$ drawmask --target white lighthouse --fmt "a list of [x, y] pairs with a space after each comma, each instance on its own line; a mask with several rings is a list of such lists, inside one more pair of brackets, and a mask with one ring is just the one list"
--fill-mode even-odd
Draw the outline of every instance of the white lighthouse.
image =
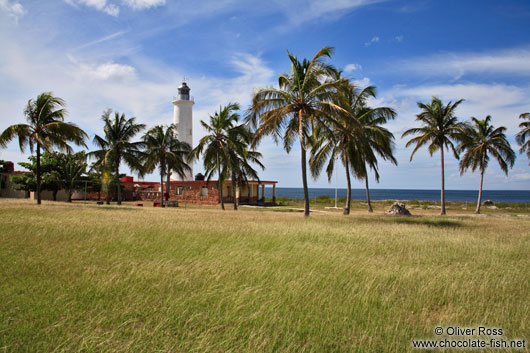
[[[178, 96], [173, 101], [174, 107], [173, 122], [177, 127], [177, 137], [180, 141], [188, 143], [193, 149], [193, 131], [192, 108], [194, 104], [193, 98], [190, 95], [190, 89], [184, 81], [178, 89]], [[178, 180], [189, 181], [193, 180], [193, 168], [190, 164], [192, 170], [187, 173], [183, 179], [174, 172], [171, 176], [171, 180]]]

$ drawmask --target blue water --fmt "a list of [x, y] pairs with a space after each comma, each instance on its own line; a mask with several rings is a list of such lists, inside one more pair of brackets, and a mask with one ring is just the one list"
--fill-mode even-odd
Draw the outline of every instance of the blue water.
[[[370, 196], [372, 200], [419, 200], [440, 201], [440, 190], [395, 189], [370, 189]], [[482, 200], [491, 200], [495, 202], [530, 202], [530, 191], [526, 190], [483, 190]], [[478, 195], [478, 190], [445, 190], [445, 197], [447, 201], [477, 201]], [[276, 197], [285, 196], [292, 199], [303, 199], [303, 188], [290, 188], [276, 187]], [[329, 195], [332, 200], [335, 196], [335, 189], [325, 188], [309, 188], [309, 198], [314, 199], [318, 196], [325, 195]], [[366, 196], [365, 189], [352, 189], [352, 200], [365, 200]], [[346, 197], [346, 189], [338, 189], [338, 198]], [[272, 188], [267, 186], [266, 191], [266, 197], [272, 197]]]

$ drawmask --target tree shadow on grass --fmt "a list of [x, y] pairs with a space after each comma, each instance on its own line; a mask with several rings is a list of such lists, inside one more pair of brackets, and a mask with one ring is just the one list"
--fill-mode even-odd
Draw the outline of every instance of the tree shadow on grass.
[[425, 225], [435, 227], [445, 228], [462, 227], [463, 225], [461, 221], [450, 219], [437, 219], [418, 217], [409, 217], [405, 218], [403, 217], [399, 217], [394, 219], [394, 223], [405, 224], [412, 224]]
[[423, 225], [431, 227], [446, 228], [456, 228], [465, 226], [461, 221], [452, 219], [446, 219], [428, 218], [420, 216], [390, 216], [383, 218], [368, 218], [358, 219], [359, 222], [368, 223], [375, 223], [398, 224], [419, 225]]

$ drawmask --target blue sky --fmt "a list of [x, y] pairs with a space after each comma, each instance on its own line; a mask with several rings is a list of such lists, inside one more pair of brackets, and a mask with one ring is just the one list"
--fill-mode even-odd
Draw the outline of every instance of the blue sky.
[[[371, 187], [439, 189], [439, 155], [429, 156], [426, 150], [420, 150], [409, 163], [410, 151], [400, 137], [403, 131], [415, 125], [416, 102], [429, 100], [434, 94], [444, 100], [467, 99], [456, 111], [461, 120], [492, 115], [494, 126], [505, 126], [514, 151], [519, 114], [530, 110], [530, 1], [483, 1], [305, 0], [256, 2], [236, 0], [197, 1], [141, 0], [68, 0], [44, 1], [0, 0], [0, 130], [23, 120], [23, 110], [27, 100], [45, 91], [51, 91], [68, 102], [69, 119], [84, 128], [91, 136], [101, 132], [100, 115], [105, 108], [112, 108], [149, 125], [172, 123], [172, 101], [183, 77], [187, 77], [196, 103], [194, 107], [194, 143], [204, 134], [198, 124], [221, 106], [235, 100], [247, 108], [254, 88], [275, 85], [277, 74], [290, 70], [286, 49], [301, 58], [311, 58], [323, 45], [336, 47], [331, 62], [362, 86], [370, 84], [378, 87], [378, 98], [372, 104], [391, 106], [397, 110], [399, 116], [387, 126], [395, 135], [398, 167], [380, 162], [380, 184], [371, 181]], [[279, 181], [279, 187], [301, 187], [299, 150], [295, 148], [289, 155], [268, 138], [258, 147], [264, 156], [265, 171], [261, 173], [262, 179]], [[530, 168], [525, 155], [518, 155], [517, 162], [507, 178], [493, 162], [486, 173], [485, 189], [527, 189], [530, 185]], [[470, 173], [460, 177], [456, 160], [448, 157], [446, 165], [446, 188], [451, 189], [477, 189], [478, 175]], [[0, 159], [23, 161], [28, 156], [19, 152], [17, 143], [13, 142], [4, 150], [0, 150]], [[313, 187], [335, 187], [324, 176], [309, 183]], [[345, 187], [344, 170], [338, 168], [338, 187]], [[354, 181], [353, 187], [364, 187], [362, 181]], [[198, 163], [194, 169], [198, 173], [202, 168]], [[158, 180], [154, 174], [147, 180]]]

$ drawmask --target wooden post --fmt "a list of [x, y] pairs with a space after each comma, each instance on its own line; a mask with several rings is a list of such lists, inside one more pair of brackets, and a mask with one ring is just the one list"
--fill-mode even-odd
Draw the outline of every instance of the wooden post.
[[273, 187], [273, 199], [272, 197], [273, 203], [276, 203], [276, 185], [274, 182]]
[[265, 184], [262, 184], [262, 198], [264, 202], [265, 200]]

